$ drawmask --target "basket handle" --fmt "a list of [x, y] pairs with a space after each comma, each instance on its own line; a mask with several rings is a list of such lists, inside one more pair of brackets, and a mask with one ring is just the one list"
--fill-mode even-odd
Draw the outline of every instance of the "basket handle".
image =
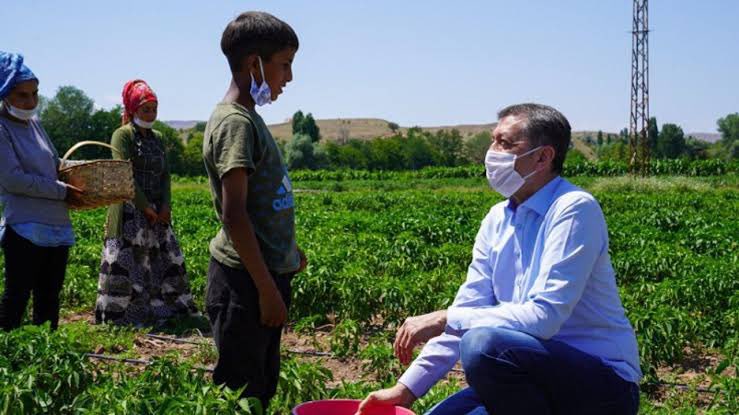
[[106, 147], [116, 152], [119, 156], [124, 157], [120, 150], [108, 144], [100, 142], [94, 141], [82, 141], [77, 143], [68, 150], [64, 155], [62, 159], [62, 164], [64, 164], [72, 153], [78, 149], [84, 146], [91, 145], [96, 145]]

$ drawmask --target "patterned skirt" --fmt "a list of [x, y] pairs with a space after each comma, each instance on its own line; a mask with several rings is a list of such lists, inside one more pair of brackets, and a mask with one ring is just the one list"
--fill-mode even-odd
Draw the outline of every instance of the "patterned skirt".
[[183, 255], [172, 229], [171, 225], [158, 223], [152, 226], [147, 221], [143, 213], [128, 201], [123, 208], [123, 221], [122, 232], [119, 237], [106, 239], [103, 250], [95, 311], [96, 323], [107, 322], [141, 327], [161, 324], [174, 317], [192, 315], [197, 313], [191, 294]]

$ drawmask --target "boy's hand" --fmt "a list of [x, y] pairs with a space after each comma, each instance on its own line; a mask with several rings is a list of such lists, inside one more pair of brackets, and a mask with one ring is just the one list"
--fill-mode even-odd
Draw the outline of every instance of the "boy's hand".
[[158, 216], [158, 220], [163, 223], [168, 224], [172, 223], [171, 222], [171, 209], [168, 205], [164, 205], [160, 210]]
[[295, 273], [299, 273], [305, 270], [307, 266], [308, 262], [304, 252], [299, 248], [298, 247], [298, 251], [300, 258], [300, 264], [299, 269]]
[[150, 225], [154, 225], [158, 220], [158, 215], [154, 209], [150, 207], [147, 207], [143, 212], [146, 218]]
[[406, 386], [398, 382], [395, 386], [370, 393], [360, 404], [357, 413], [354, 415], [361, 415], [366, 412], [369, 407], [384, 405], [403, 406], [401, 407], [409, 408], [417, 398], [412, 393]]
[[271, 287], [259, 290], [259, 305], [260, 309], [261, 323], [269, 327], [279, 327], [285, 324], [287, 317], [287, 309], [280, 293], [272, 283]]

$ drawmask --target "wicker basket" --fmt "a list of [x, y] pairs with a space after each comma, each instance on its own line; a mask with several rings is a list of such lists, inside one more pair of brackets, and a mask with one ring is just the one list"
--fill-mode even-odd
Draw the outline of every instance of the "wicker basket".
[[[83, 188], [81, 203], [69, 207], [73, 209], [90, 209], [109, 205], [133, 199], [134, 195], [134, 182], [131, 162], [127, 160], [92, 160], [61, 168], [59, 172], [59, 180]], [[68, 150], [62, 159], [62, 167], [70, 155], [79, 148], [88, 145], [95, 145], [107, 147], [121, 155], [119, 150], [107, 144], [94, 141], [83, 141], [76, 144]]]

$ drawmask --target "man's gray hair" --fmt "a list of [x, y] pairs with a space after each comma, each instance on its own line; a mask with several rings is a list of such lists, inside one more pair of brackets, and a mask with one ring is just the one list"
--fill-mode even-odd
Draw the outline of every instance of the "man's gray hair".
[[557, 173], [561, 173], [571, 139], [571, 127], [565, 116], [555, 109], [549, 106], [533, 103], [523, 103], [509, 106], [499, 111], [498, 118], [502, 119], [509, 116], [521, 117], [525, 119], [525, 123], [521, 133], [531, 145], [533, 148], [544, 145], [548, 145], [553, 147], [555, 151], [555, 156], [553, 162], [553, 171]]

